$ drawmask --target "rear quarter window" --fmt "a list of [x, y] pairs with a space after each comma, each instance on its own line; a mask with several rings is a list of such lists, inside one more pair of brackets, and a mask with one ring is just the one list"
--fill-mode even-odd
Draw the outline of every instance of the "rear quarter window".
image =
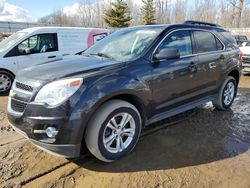
[[238, 45], [237, 44], [235, 37], [234, 37], [228, 32], [219, 32], [227, 41], [229, 43], [234, 45]]

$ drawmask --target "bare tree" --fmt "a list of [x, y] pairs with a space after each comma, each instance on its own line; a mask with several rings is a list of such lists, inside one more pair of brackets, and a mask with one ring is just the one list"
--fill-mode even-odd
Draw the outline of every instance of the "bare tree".
[[195, 0], [195, 2], [193, 8], [189, 10], [189, 13], [188, 18], [191, 19], [200, 21], [213, 22], [217, 22], [218, 18], [218, 13], [217, 15], [218, 10], [218, 6], [215, 0], [208, 0], [210, 1], [204, 0]]
[[169, 23], [170, 21], [169, 16], [170, 18], [169, 4], [169, 0], [155, 0], [156, 14], [156, 22], [159, 23]]
[[[250, 27], [250, 11], [249, 0], [195, 0], [191, 3], [187, 0], [154, 0], [155, 6], [155, 13], [156, 23], [181, 23], [185, 20], [189, 19], [217, 23], [225, 27]], [[111, 5], [112, 0], [98, 1], [100, 0], [81, 0], [77, 13], [72, 15], [68, 14], [65, 14], [63, 10], [55, 11], [49, 15], [39, 19], [38, 21], [44, 23], [62, 24], [73, 25], [91, 27], [104, 27], [105, 25], [103, 18], [104, 13]], [[132, 19], [131, 24], [136, 25], [140, 24], [140, 7], [138, 3], [134, 0], [125, 0], [128, 5], [131, 12]]]
[[175, 4], [174, 4], [171, 18], [173, 18], [173, 21], [171, 22], [176, 23], [182, 23], [186, 20], [187, 16], [187, 1], [180, 0], [176, 0]]
[[224, 26], [231, 27], [231, 8], [229, 4], [224, 2], [226, 1], [224, 0], [220, 0], [219, 5], [219, 9], [218, 9], [220, 13], [218, 17], [218, 22], [219, 24]]
[[236, 19], [236, 23], [235, 25], [236, 27], [240, 27], [241, 23], [242, 14], [244, 6], [246, 2], [245, 0], [230, 0], [231, 5], [232, 3], [233, 9], [233, 16], [232, 20]]

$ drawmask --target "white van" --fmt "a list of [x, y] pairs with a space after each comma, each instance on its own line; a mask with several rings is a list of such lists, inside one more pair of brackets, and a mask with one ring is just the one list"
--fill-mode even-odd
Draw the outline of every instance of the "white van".
[[84, 50], [103, 38], [109, 34], [109, 31], [105, 29], [93, 28], [62, 27], [36, 27], [22, 30], [12, 35], [0, 43], [0, 93], [7, 92], [11, 87], [13, 81], [16, 74], [20, 69], [45, 62], [54, 60], [63, 56], [71, 54], [75, 54]]

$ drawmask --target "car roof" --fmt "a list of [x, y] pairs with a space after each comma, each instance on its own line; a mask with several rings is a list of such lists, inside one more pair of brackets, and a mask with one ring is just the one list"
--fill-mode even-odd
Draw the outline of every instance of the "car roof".
[[160, 29], [164, 30], [167, 29], [186, 29], [184, 28], [191, 29], [198, 29], [211, 30], [219, 32], [229, 32], [226, 29], [218, 25], [214, 25], [216, 24], [209, 26], [211, 25], [201, 25], [186, 23], [182, 23], [184, 24], [160, 24], [146, 25], [142, 25], [130, 27], [130, 29], [139, 29], [137, 28], [146, 29]]
[[108, 31], [107, 29], [99, 28], [92, 28], [76, 27], [53, 27], [50, 26], [46, 27], [34, 27], [28, 28], [21, 30], [21, 32], [25, 32], [29, 33], [36, 32], [55, 32], [59, 30], [96, 30], [94, 29], [100, 30], [104, 30]]

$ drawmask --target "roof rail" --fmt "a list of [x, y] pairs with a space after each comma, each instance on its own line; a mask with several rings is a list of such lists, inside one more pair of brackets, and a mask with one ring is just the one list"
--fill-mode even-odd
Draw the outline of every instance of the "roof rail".
[[188, 20], [189, 21], [185, 21], [184, 24], [200, 25], [208, 26], [221, 27], [220, 25], [212, 23], [198, 21]]

